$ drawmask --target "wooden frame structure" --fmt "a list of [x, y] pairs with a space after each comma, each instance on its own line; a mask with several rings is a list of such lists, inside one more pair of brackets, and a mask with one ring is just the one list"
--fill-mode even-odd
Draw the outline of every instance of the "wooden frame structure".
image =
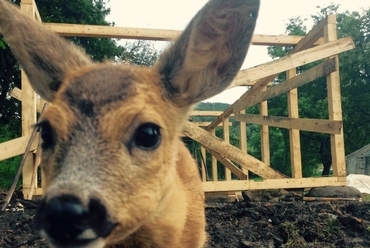
[[[314, 27], [306, 36], [262, 35], [254, 34], [251, 45], [286, 46], [294, 46], [288, 56], [260, 65], [240, 71], [230, 87], [242, 86], [252, 86], [242, 96], [223, 112], [193, 112], [195, 116], [203, 115], [216, 117], [211, 123], [201, 124], [188, 122], [185, 126], [183, 134], [200, 143], [202, 147], [202, 154], [208, 152], [213, 156], [212, 167], [212, 175], [213, 181], [206, 181], [206, 172], [203, 165], [202, 174], [205, 192], [224, 192], [254, 189], [295, 188], [315, 187], [330, 185], [346, 185], [346, 173], [341, 103], [338, 54], [354, 48], [354, 44], [351, 38], [337, 39], [336, 30], [336, 19], [335, 15], [330, 15]], [[325, 133], [330, 134], [333, 172], [333, 177], [317, 178], [302, 178], [302, 170], [300, 140], [300, 130]], [[43, 24], [51, 30], [63, 36], [107, 37], [114, 38], [157, 40], [173, 40], [179, 35], [180, 31], [130, 28], [84, 25], [66, 24], [50, 24]], [[41, 110], [44, 103], [42, 99], [37, 98], [30, 86], [24, 73], [22, 71], [22, 90], [14, 89], [11, 95], [22, 101], [22, 137], [0, 144], [0, 161], [23, 153], [32, 131], [31, 127], [36, 121], [36, 113]], [[327, 78], [329, 120], [313, 119], [300, 119], [298, 113], [298, 99], [297, 88], [320, 77]], [[290, 138], [292, 177], [288, 177], [270, 167], [269, 126], [289, 129]], [[38, 160], [35, 154], [39, 143], [35, 141], [32, 145], [23, 170], [23, 193], [26, 198], [42, 195], [42, 188], [37, 185], [37, 173]], [[247, 154], [246, 123], [254, 123], [261, 126], [261, 139], [262, 159], [259, 160]], [[288, 94], [288, 107], [289, 117], [278, 117], [268, 116], [267, 100], [280, 94]], [[229, 118], [232, 114], [240, 124], [240, 147], [238, 148], [229, 144]], [[21, 10], [40, 21], [41, 19], [34, 0], [21, 0]], [[225, 181], [217, 181], [216, 158], [227, 168]], [[311, 69], [296, 76], [296, 67], [319, 60], [323, 60], [320, 64]], [[283, 72], [287, 74], [287, 81], [269, 88], [270, 83], [278, 74]], [[246, 115], [244, 110], [256, 104], [260, 105], [260, 115]], [[256, 182], [248, 179], [248, 170], [262, 177], [263, 181]], [[223, 140], [214, 136], [216, 127], [222, 124], [224, 135]], [[237, 176], [238, 180], [231, 180], [231, 173]], [[205, 128], [198, 127], [207, 124]]]

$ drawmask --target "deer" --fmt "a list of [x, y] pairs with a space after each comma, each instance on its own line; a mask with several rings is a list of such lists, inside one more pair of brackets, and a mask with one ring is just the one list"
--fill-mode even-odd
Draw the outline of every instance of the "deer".
[[33, 89], [42, 98], [51, 103], [35, 125], [40, 131], [42, 156], [41, 160], [43, 197], [39, 204], [35, 219], [41, 236], [45, 238], [49, 247], [89, 248], [118, 247], [204, 248], [207, 242], [205, 212], [205, 196], [198, 168], [190, 153], [180, 139], [180, 134], [195, 104], [222, 92], [233, 80], [243, 64], [253, 36], [259, 9], [259, 0], [210, 0], [194, 17], [178, 38], [161, 54], [155, 65], [150, 68], [118, 64], [113, 61], [100, 63], [94, 62], [84, 51], [65, 39], [45, 28], [43, 24], [32, 20], [14, 5], [5, 0], [0, 0], [0, 32], [25, 72]]

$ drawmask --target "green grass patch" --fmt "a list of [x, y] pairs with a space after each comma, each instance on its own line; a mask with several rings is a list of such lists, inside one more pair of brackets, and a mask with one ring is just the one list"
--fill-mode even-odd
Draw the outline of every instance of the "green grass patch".
[[370, 194], [362, 193], [361, 196], [364, 202], [365, 201], [370, 201]]
[[[16, 173], [18, 169], [22, 158], [21, 156], [16, 156], [18, 157], [11, 158], [6, 160], [0, 161], [0, 189], [8, 190], [10, 187], [14, 179]], [[22, 184], [21, 183], [21, 178], [18, 182], [18, 185]]]

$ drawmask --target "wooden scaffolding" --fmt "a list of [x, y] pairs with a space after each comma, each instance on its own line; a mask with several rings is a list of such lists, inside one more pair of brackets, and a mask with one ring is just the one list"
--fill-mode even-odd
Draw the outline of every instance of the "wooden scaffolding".
[[[331, 15], [317, 24], [306, 36], [262, 35], [254, 34], [251, 45], [274, 46], [294, 46], [288, 56], [260, 65], [240, 71], [230, 87], [251, 86], [242, 96], [223, 112], [204, 112], [194, 111], [193, 116], [214, 116], [214, 120], [210, 123], [204, 124], [188, 122], [184, 129], [183, 134], [201, 144], [204, 157], [207, 151], [212, 155], [212, 181], [207, 181], [205, 165], [202, 166], [202, 178], [204, 182], [204, 188], [206, 192], [224, 192], [257, 189], [296, 188], [316, 187], [331, 185], [346, 185], [346, 175], [340, 86], [338, 54], [354, 48], [354, 44], [351, 38], [337, 39], [336, 26], [336, 16]], [[182, 31], [172, 30], [162, 30], [85, 25], [44, 23], [45, 27], [63, 36], [75, 36], [154, 40], [166, 41], [175, 39]], [[302, 171], [300, 131], [306, 131], [330, 134], [333, 176], [320, 178], [303, 178]], [[32, 131], [32, 127], [36, 122], [36, 114], [42, 107], [45, 102], [37, 97], [27, 81], [26, 75], [22, 71], [22, 90], [15, 88], [11, 95], [22, 102], [22, 137], [0, 144], [0, 161], [19, 155], [24, 153]], [[329, 119], [305, 119], [299, 118], [297, 88], [321, 77], [326, 77], [329, 115]], [[270, 167], [269, 126], [288, 129], [290, 137], [290, 148], [292, 176], [288, 177]], [[27, 156], [25, 165], [23, 169], [23, 193], [25, 198], [42, 195], [42, 188], [38, 183], [36, 169], [39, 162], [38, 156], [35, 156], [38, 146], [37, 138], [33, 143]], [[253, 123], [261, 126], [261, 141], [262, 159], [258, 160], [247, 153], [246, 123]], [[268, 116], [267, 100], [280, 94], [288, 94], [288, 109], [289, 117]], [[240, 146], [236, 147], [229, 144], [229, 118], [231, 114], [240, 124]], [[21, 10], [41, 22], [34, 0], [21, 0]], [[226, 181], [217, 181], [217, 160], [226, 167]], [[297, 75], [296, 68], [315, 61], [322, 61], [319, 65]], [[270, 84], [277, 75], [285, 71], [287, 80], [274, 86]], [[260, 104], [260, 115], [245, 115], [245, 109]], [[220, 125], [223, 129], [224, 134], [223, 141], [215, 136], [215, 128]], [[262, 177], [262, 181], [248, 180], [248, 170]], [[232, 179], [231, 173], [239, 179]]]

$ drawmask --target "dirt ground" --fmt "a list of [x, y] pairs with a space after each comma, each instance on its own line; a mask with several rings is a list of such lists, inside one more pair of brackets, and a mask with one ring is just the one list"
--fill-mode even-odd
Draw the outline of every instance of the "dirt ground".
[[[248, 202], [244, 201], [234, 202], [213, 202], [207, 205], [206, 211], [209, 236], [209, 247], [236, 247], [240, 248], [255, 247], [331, 247], [370, 247], [370, 202], [325, 202], [321, 201], [313, 202], [305, 202], [295, 199], [289, 201], [271, 202]], [[44, 240], [38, 236], [33, 219], [36, 211], [37, 203], [32, 201], [23, 201], [19, 192], [12, 198], [11, 205], [6, 212], [0, 212], [0, 248], [15, 247], [47, 247]], [[5, 192], [0, 192], [0, 205], [4, 204]]]

